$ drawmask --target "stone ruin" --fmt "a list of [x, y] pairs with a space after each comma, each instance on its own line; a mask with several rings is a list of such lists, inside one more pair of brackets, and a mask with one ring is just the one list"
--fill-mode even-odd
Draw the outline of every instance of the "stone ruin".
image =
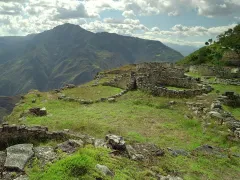
[[0, 150], [2, 150], [9, 146], [10, 145], [18, 143], [27, 143], [35, 141], [43, 142], [49, 140], [65, 140], [69, 138], [70, 136], [71, 135], [67, 133], [62, 131], [56, 132], [49, 132], [47, 127], [39, 126], [28, 127], [24, 125], [13, 125], [3, 124], [1, 128], [0, 126]]
[[[49, 132], [47, 127], [37, 126], [30, 127], [22, 125], [12, 125], [4, 124], [0, 129], [0, 179], [9, 180], [27, 180], [28, 178], [25, 173], [24, 170], [26, 166], [31, 165], [33, 158], [37, 158], [43, 168], [48, 162], [53, 162], [59, 159], [57, 152], [59, 150], [68, 154], [71, 154], [75, 152], [86, 145], [90, 144], [97, 148], [100, 147], [108, 148], [112, 149], [111, 155], [114, 155], [127, 157], [133, 160], [140, 161], [148, 161], [153, 158], [160, 156], [164, 156], [164, 150], [160, 148], [153, 144], [140, 144], [138, 143], [130, 145], [125, 142], [123, 137], [115, 135], [110, 134], [106, 135], [105, 139], [96, 139], [87, 135], [71, 134], [66, 130], [57, 132]], [[38, 143], [48, 141], [52, 141], [62, 142], [54, 146], [38, 146]]]
[[[199, 95], [210, 92], [212, 89], [211, 87], [202, 83], [199, 78], [193, 78], [185, 76], [185, 72], [186, 72], [184, 68], [170, 63], [143, 63], [136, 66], [135, 72], [133, 71], [119, 75], [113, 80], [109, 82], [104, 83], [103, 85], [118, 87], [123, 89], [132, 90], [137, 89], [149, 92], [154, 95], [157, 96], [178, 97], [181, 98], [193, 97]], [[184, 88], [184, 90], [173, 90], [166, 88], [169, 86], [180, 88]]]
[[200, 65], [192, 65], [194, 66], [190, 66], [188, 70], [190, 71], [188, 72], [196, 73], [200, 74], [204, 76], [215, 76], [219, 78], [228, 79], [240, 78], [240, 69], [238, 68], [223, 67], [219, 66]]

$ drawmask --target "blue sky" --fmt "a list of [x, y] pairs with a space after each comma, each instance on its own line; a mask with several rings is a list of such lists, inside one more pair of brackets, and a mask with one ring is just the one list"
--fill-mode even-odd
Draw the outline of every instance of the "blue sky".
[[240, 20], [240, 0], [67, 0], [2, 0], [0, 3], [0, 35], [3, 36], [25, 35], [33, 33], [38, 33], [64, 23], [71, 23], [76, 24], [92, 32], [100, 32], [104, 31], [143, 38], [162, 41], [164, 43], [170, 43], [182, 45], [196, 46], [197, 47], [202, 46], [207, 39], [214, 38], [220, 33], [235, 26]]

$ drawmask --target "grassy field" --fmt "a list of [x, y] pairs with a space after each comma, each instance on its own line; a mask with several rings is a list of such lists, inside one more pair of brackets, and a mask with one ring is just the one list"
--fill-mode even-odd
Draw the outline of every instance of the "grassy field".
[[[203, 121], [197, 118], [189, 119], [185, 116], [193, 113], [184, 105], [188, 101], [192, 101], [195, 99], [176, 99], [161, 97], [154, 97], [146, 93], [139, 91], [132, 91], [117, 99], [117, 103], [111, 103], [105, 102], [89, 105], [81, 105], [75, 102], [66, 102], [58, 100], [56, 94], [50, 93], [41, 93], [37, 91], [27, 94], [23, 104], [15, 108], [11, 116], [8, 117], [9, 123], [19, 124], [48, 126], [50, 130], [57, 130], [70, 129], [77, 133], [88, 134], [97, 138], [104, 138], [106, 134], [111, 133], [123, 136], [128, 143], [137, 142], [142, 142], [155, 143], [160, 147], [165, 149], [169, 147], [177, 149], [184, 149], [190, 151], [201, 145], [207, 144], [224, 148], [228, 148], [239, 153], [240, 145], [236, 142], [231, 142], [226, 139], [228, 133], [224, 126], [218, 126], [215, 121], [211, 126], [203, 128]], [[240, 160], [233, 157], [229, 158], [221, 158], [213, 156], [207, 156], [173, 157], [169, 155], [160, 158], [158, 162], [153, 164], [137, 163], [131, 161], [127, 159], [116, 159], [109, 157], [105, 151], [102, 153], [104, 158], [106, 158], [103, 162], [89, 155], [89, 152], [100, 154], [99, 150], [89, 147], [71, 157], [67, 157], [60, 161], [53, 164], [45, 169], [45, 173], [40, 173], [38, 168], [34, 169], [28, 171], [30, 175], [31, 179], [46, 179], [58, 177], [65, 180], [69, 172], [66, 170], [69, 166], [74, 168], [74, 162], [82, 161], [87, 164], [86, 168], [87, 174], [73, 176], [68, 179], [79, 179], [83, 178], [92, 180], [96, 173], [93, 166], [97, 163], [106, 163], [116, 174], [116, 179], [153, 179], [152, 172], [160, 172], [164, 174], [173, 174], [175, 172], [186, 179], [236, 179], [240, 174]], [[120, 92], [121, 89], [101, 86], [93, 87], [80, 86], [80, 87], [63, 92], [67, 95], [93, 100], [102, 96], [112, 95]], [[41, 117], [28, 116], [24, 119], [20, 119], [20, 115], [31, 107], [46, 107], [49, 116]], [[176, 101], [176, 105], [169, 105], [169, 101]], [[232, 88], [239, 90], [237, 87], [227, 87], [226, 91]], [[216, 86], [222, 91], [225, 89], [221, 86]], [[38, 100], [34, 105], [32, 99]], [[215, 97], [214, 91], [210, 96]], [[80, 166], [82, 162], [79, 162]]]
[[103, 86], [99, 85], [101, 86], [90, 87], [92, 86], [82, 86], [77, 88], [69, 89], [68, 89], [62, 92], [66, 95], [66, 96], [76, 98], [76, 97], [81, 99], [92, 100], [96, 100], [103, 97], [106, 98], [117, 94], [121, 92], [122, 91], [121, 89], [107, 86]]

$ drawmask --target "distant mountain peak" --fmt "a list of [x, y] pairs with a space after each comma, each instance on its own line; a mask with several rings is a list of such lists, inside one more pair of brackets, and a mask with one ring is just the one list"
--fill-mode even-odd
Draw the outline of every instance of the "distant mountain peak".
[[[37, 89], [43, 91], [61, 87], [62, 84], [67, 83], [81, 84], [91, 80], [98, 72], [106, 69], [110, 69], [124, 65], [129, 64], [152, 61], [157, 62], [175, 62], [183, 58], [180, 53], [166, 46], [159, 41], [154, 41], [127, 36], [108, 33], [104, 33], [96, 34], [86, 30], [77, 25], [68, 23], [57, 26], [53, 29], [31, 36], [16, 38], [18, 37], [5, 38], [3, 43], [0, 46], [2, 52], [0, 52], [0, 95], [13, 95], [26, 92], [30, 89]], [[18, 77], [21, 77], [20, 81]]]

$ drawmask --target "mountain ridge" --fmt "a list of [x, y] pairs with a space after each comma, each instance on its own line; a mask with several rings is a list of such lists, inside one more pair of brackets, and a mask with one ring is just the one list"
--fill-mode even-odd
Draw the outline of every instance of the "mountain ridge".
[[153, 41], [103, 32], [104, 33], [93, 33], [84, 29], [79, 26], [68, 23], [43, 32], [38, 34], [30, 35], [25, 37], [9, 38], [4, 37], [0, 38], [0, 44], [5, 42], [4, 49], [0, 53], [0, 95], [7, 96], [25, 93], [31, 89], [36, 89], [43, 91], [61, 87], [65, 83], [81, 84], [93, 79], [96, 73], [103, 70], [123, 66], [121, 65], [143, 62], [156, 61], [160, 62], [162, 61], [175, 62], [183, 57], [180, 53], [170, 48], [158, 41]]

